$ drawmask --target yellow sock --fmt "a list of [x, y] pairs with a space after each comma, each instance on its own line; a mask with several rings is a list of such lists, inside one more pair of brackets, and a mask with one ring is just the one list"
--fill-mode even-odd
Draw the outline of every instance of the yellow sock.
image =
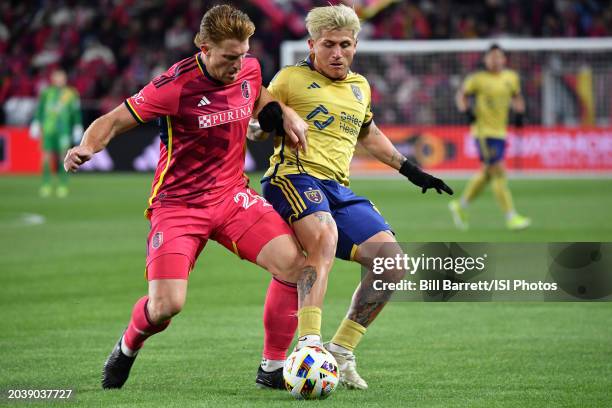
[[481, 192], [484, 188], [488, 182], [488, 178], [485, 172], [479, 171], [476, 175], [471, 178], [464, 192], [463, 196], [463, 200], [468, 203], [477, 197]]
[[353, 351], [356, 347], [365, 333], [367, 329], [358, 323], [348, 319], [344, 319], [338, 329], [331, 341], [333, 343], [341, 346], [351, 351]]
[[321, 309], [315, 306], [307, 306], [299, 309], [297, 316], [298, 316], [298, 337], [300, 338], [307, 335], [321, 335], [321, 318], [322, 314]]
[[505, 176], [495, 176], [492, 181], [492, 188], [495, 195], [500, 206], [505, 214], [514, 211], [512, 196], [507, 184], [507, 180]]

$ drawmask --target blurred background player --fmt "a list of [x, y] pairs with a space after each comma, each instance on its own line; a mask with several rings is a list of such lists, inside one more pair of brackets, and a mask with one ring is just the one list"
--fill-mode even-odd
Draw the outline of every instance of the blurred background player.
[[[349, 388], [366, 389], [367, 384], [356, 371], [354, 350], [367, 328], [386, 304], [392, 293], [388, 291], [374, 291], [372, 284], [371, 260], [376, 256], [394, 257], [402, 252], [389, 226], [372, 202], [349, 189], [349, 167], [357, 141], [377, 159], [398, 171], [425, 192], [430, 188], [452, 194], [452, 190], [441, 180], [421, 171], [403, 156], [373, 122], [370, 87], [365, 77], [350, 71], [357, 44], [357, 35], [361, 28], [359, 19], [353, 8], [342, 5], [313, 8], [305, 18], [308, 31], [309, 58], [294, 66], [286, 67], [278, 73], [269, 86], [270, 93], [282, 102], [295, 109], [299, 115], [309, 123], [307, 153], [294, 152], [288, 147], [286, 137], [277, 137], [269, 168], [262, 181], [263, 195], [292, 227], [307, 255], [306, 262], [318, 279], [326, 279], [335, 257], [358, 262], [369, 270], [355, 292], [348, 312], [331, 341], [324, 345], [337, 359], [341, 373], [340, 381]], [[274, 362], [265, 361], [260, 368], [256, 382], [263, 385], [282, 387], [282, 359]], [[403, 270], [390, 270], [382, 279], [397, 281], [403, 276]], [[279, 335], [293, 337], [295, 327], [287, 326], [278, 329]]]
[[80, 142], [83, 132], [80, 102], [78, 92], [73, 88], [67, 85], [67, 75], [62, 69], [52, 71], [51, 78], [51, 85], [42, 91], [40, 95], [34, 119], [30, 128], [30, 135], [34, 138], [42, 137], [41, 144], [42, 148], [43, 170], [42, 185], [40, 189], [40, 195], [47, 198], [52, 192], [52, 172], [56, 171], [58, 178], [58, 184], [56, 192], [58, 197], [65, 197], [68, 193], [67, 181], [68, 175], [62, 168], [63, 157], [71, 146]]
[[[257, 116], [264, 130], [284, 132], [290, 144], [305, 149], [306, 123], [290, 109], [279, 105], [263, 86], [259, 61], [247, 54], [254, 25], [245, 13], [226, 5], [212, 7], [202, 18], [200, 29], [194, 41], [202, 51], [177, 63], [111, 112], [95, 120], [87, 130], [80, 145], [70, 150], [65, 159], [65, 170], [73, 171], [105, 147], [113, 137], [143, 123], [157, 119], [161, 129], [160, 157], [146, 214], [152, 223], [147, 244], [146, 276], [148, 280], [148, 294], [136, 302], [127, 328], [104, 364], [102, 388], [121, 388], [127, 379], [138, 352], [147, 338], [166, 329], [173, 317], [181, 311], [186, 299], [188, 276], [209, 238], [213, 239], [237, 255], [268, 270], [277, 284], [293, 288], [290, 296], [271, 284], [268, 296], [278, 312], [288, 314], [275, 319], [281, 321], [298, 318], [299, 331], [306, 334], [320, 333], [320, 316], [313, 312], [321, 308], [326, 287], [304, 266], [304, 256], [291, 230], [267, 202], [249, 187], [244, 171], [246, 133], [250, 117]], [[267, 335], [267, 343], [277, 341], [277, 337]], [[321, 345], [319, 340], [302, 345]]]
[[[514, 71], [506, 68], [506, 57], [504, 51], [494, 43], [485, 54], [484, 61], [486, 69], [469, 75], [456, 95], [456, 104], [459, 111], [464, 112], [471, 126], [471, 132], [475, 139], [482, 164], [480, 171], [470, 180], [460, 200], [453, 200], [448, 204], [455, 224], [459, 229], [468, 229], [469, 225], [466, 210], [471, 202], [479, 195], [487, 184], [491, 182], [494, 194], [505, 216], [507, 229], [520, 230], [528, 227], [531, 222], [529, 218], [519, 215], [515, 210], [511, 193], [509, 189], [503, 162], [505, 153], [508, 118], [510, 107], [514, 113], [514, 125], [518, 128], [522, 128], [525, 109], [525, 103], [521, 93], [519, 75]], [[474, 96], [475, 102], [470, 104], [469, 96]]]

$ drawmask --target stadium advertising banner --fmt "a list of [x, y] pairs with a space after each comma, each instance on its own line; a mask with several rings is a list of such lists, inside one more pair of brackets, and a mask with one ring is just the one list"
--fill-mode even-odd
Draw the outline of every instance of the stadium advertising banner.
[[26, 128], [8, 127], [0, 127], [0, 174], [5, 173], [39, 173], [41, 166], [40, 141], [30, 138]]
[[[612, 174], [612, 128], [527, 127], [519, 133], [509, 133], [506, 154], [506, 165], [512, 171], [525, 171], [530, 173], [579, 175], [584, 174]], [[380, 126], [402, 154], [413, 159], [425, 168], [453, 172], [470, 172], [479, 167], [477, 147], [466, 126], [417, 127], [396, 126]], [[132, 130], [127, 134], [112, 141], [106, 149], [85, 165], [83, 171], [154, 171], [159, 159], [159, 147], [158, 130], [156, 124], [148, 124]], [[27, 128], [11, 127], [0, 127], [0, 173], [26, 173], [35, 174], [41, 171], [40, 141], [29, 137]], [[387, 166], [376, 160], [358, 146], [350, 168], [353, 176], [395, 174]], [[265, 142], [248, 142], [247, 171], [267, 169], [273, 144], [269, 140]]]
[[[506, 154], [506, 161], [508, 169], [551, 174], [560, 173], [579, 174], [612, 173], [612, 128], [594, 128], [590, 129], [561, 127], [527, 127], [517, 133], [509, 133]], [[444, 126], [434, 127], [380, 126], [386, 135], [391, 139], [401, 153], [412, 158], [425, 168], [446, 171], [470, 171], [479, 167], [477, 146], [467, 127], [459, 126]], [[351, 175], [383, 174], [392, 172], [388, 167], [374, 159], [366, 152], [358, 147], [351, 168]]]

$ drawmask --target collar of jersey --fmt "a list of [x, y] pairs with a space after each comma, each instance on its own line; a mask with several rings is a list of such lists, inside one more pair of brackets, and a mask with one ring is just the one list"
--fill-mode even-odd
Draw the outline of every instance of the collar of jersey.
[[225, 85], [224, 83], [218, 80], [211, 76], [206, 67], [202, 58], [201, 57], [201, 53], [196, 54], [196, 59], [199, 67], [203, 75], [208, 79], [214, 83], [218, 85]]
[[335, 80], [327, 77], [315, 69], [314, 64], [311, 58], [311, 54], [309, 54], [305, 59], [304, 61], [311, 70], [316, 72], [320, 75], [324, 77], [333, 82], [342, 81], [346, 80], [352, 72], [349, 68], [348, 72], [346, 78], [345, 78], [341, 80]]

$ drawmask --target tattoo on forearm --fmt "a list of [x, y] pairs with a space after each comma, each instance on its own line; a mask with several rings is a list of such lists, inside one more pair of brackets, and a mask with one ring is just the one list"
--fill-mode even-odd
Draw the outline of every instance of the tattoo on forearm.
[[398, 163], [400, 166], [406, 159], [406, 158], [396, 150], [394, 148], [390, 162], [392, 162], [389, 164], [393, 165], [394, 163]]
[[317, 273], [315, 267], [309, 265], [304, 268], [300, 277], [297, 282], [297, 285], [299, 293], [300, 300], [304, 301], [303, 300], [310, 292], [316, 281], [317, 277]]

